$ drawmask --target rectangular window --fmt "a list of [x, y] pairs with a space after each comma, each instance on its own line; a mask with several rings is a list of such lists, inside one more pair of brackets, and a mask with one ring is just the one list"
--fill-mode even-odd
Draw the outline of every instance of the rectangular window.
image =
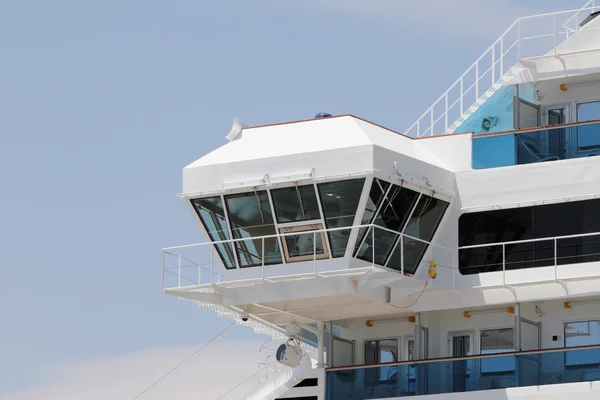
[[[365, 180], [365, 178], [342, 181], [318, 184], [319, 195], [322, 205], [326, 227], [329, 229], [333, 228], [350, 227], [353, 225]], [[328, 232], [329, 239], [332, 257], [343, 257], [347, 247], [351, 229], [345, 230], [337, 230]]]
[[[503, 270], [503, 261], [505, 270], [510, 270], [555, 265], [554, 239], [514, 244], [509, 242], [505, 246], [505, 255], [504, 260], [501, 242], [508, 242], [600, 232], [600, 199], [589, 200], [510, 209], [462, 214], [459, 219], [459, 246], [486, 245], [481, 247], [459, 250], [459, 269], [462, 274], [473, 274]], [[600, 235], [562, 239], [557, 239], [556, 261], [558, 265], [600, 261]]]
[[278, 223], [286, 223], [311, 220], [317, 220], [321, 218], [317, 201], [315, 190], [313, 185], [306, 185], [272, 190], [271, 193]]
[[[600, 321], [593, 320], [591, 321], [572, 322], [564, 324], [564, 337], [565, 347], [589, 346], [594, 345], [600, 345]], [[572, 367], [596, 366], [600, 364], [600, 349], [591, 349], [593, 350], [568, 351], [565, 355], [565, 366]]]
[[[493, 329], [481, 331], [481, 354], [492, 354], [514, 352], [514, 328], [504, 328], [502, 329]], [[507, 356], [505, 357], [497, 357], [486, 359], [481, 359], [481, 374], [500, 374], [515, 371], [515, 356]]]
[[[225, 241], [230, 239], [226, 220], [224, 214], [223, 206], [220, 195], [215, 197], [196, 199], [191, 200], [191, 203], [199, 217], [212, 242], [221, 241]], [[231, 243], [217, 243], [215, 248], [225, 268], [230, 269], [236, 268], [234, 256], [233, 248]]]
[[323, 229], [321, 224], [314, 224], [310, 225], [280, 228], [280, 233], [286, 235], [282, 237], [285, 257], [287, 262], [306, 261], [316, 259], [321, 259], [328, 258], [328, 254], [325, 244], [325, 236], [323, 231], [319, 232], [313, 232]]
[[418, 198], [418, 193], [412, 190], [395, 185], [393, 185], [385, 198], [377, 216], [373, 219], [373, 223], [386, 229], [371, 228], [368, 232], [364, 241], [357, 254], [357, 258], [369, 262], [373, 262], [373, 252], [375, 257], [374, 263], [381, 265], [385, 265], [386, 261], [390, 255], [400, 235], [389, 231], [391, 230], [400, 233], [404, 227], [411, 211], [415, 205]]
[[[593, 151], [600, 150], [600, 131], [597, 124], [590, 124], [592, 125], [577, 126], [577, 148], [581, 151]], [[600, 119], [600, 101], [595, 102], [583, 103], [577, 105], [577, 122], [580, 122]]]
[[[444, 201], [424, 195], [422, 195], [409, 220], [405, 228], [403, 233], [412, 237], [428, 242], [432, 240], [435, 233], [449, 204]], [[404, 272], [411, 274], [415, 273], [429, 245], [421, 241], [406, 237], [403, 237]], [[397, 270], [401, 270], [401, 255], [399, 239], [394, 251], [387, 265], [388, 268], [392, 268]]]
[[[364, 213], [360, 225], [366, 225], [371, 224], [374, 217], [389, 187], [389, 183], [378, 179], [374, 179], [371, 186]], [[367, 232], [368, 228], [360, 228], [354, 252], [355, 256]]]
[[246, 239], [235, 243], [239, 264], [242, 268], [262, 265], [264, 259], [264, 265], [281, 263], [282, 260], [277, 238], [264, 238], [264, 247], [262, 239], [251, 239], [258, 237], [272, 235], [276, 233], [271, 209], [266, 191], [253, 192], [226, 196], [225, 199], [233, 237], [237, 239]]

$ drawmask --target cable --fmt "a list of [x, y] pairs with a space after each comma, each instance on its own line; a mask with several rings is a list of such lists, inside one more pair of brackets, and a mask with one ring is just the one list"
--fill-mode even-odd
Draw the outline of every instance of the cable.
[[256, 376], [260, 371], [259, 371], [255, 373], [254, 373], [243, 381], [216, 399], [217, 400], [223, 399], [226, 396], [242, 385], [248, 381], [252, 378]]
[[190, 356], [179, 364], [158, 380], [134, 398], [133, 400], [138, 400], [140, 399], [173, 374], [180, 368], [186, 364], [201, 353], [203, 350], [209, 346], [237, 324], [237, 322], [234, 322], [207, 343], [201, 347], [195, 352]]
[[409, 308], [416, 304], [424, 292], [429, 282], [427, 281], [424, 286], [416, 300], [411, 304], [408, 306], [400, 307], [396, 306], [390, 302], [389, 304], [393, 307], [399, 309], [404, 309]]

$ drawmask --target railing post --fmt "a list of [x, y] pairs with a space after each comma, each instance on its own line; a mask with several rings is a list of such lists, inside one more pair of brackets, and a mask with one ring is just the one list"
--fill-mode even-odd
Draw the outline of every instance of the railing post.
[[557, 265], [557, 240], [556, 238], [553, 240], [554, 244], [554, 260], [555, 276], [555, 280], [558, 280]]
[[506, 285], [506, 260], [505, 249], [505, 245], [503, 242], [502, 247], [502, 260], [503, 278], [503, 285]]
[[518, 60], [516, 61], [520, 62], [521, 58], [521, 29], [520, 24], [521, 26], [521, 21], [519, 18], [517, 25], [517, 44]]
[[161, 251], [161, 259], [162, 259], [161, 263], [162, 267], [162, 277], [161, 279], [162, 289], [164, 292], [165, 286], [165, 251]]
[[210, 262], [211, 268], [210, 266], [211, 276], [211, 284], [214, 284], [214, 267], [213, 263], [214, 259], [213, 251], [213, 247], [211, 244], [210, 249], [210, 254], [211, 254], [210, 258]]
[[464, 106], [463, 102], [464, 98], [464, 78], [461, 77], [460, 82], [460, 103], [461, 117], [464, 112]]
[[420, 137], [421, 136], [420, 133], [420, 118], [417, 122], [416, 126], [417, 130], [417, 134], [416, 137]]
[[375, 227], [373, 224], [371, 228], [372, 232], [372, 260], [373, 268], [375, 265], [375, 236], [374, 238], [375, 232]]
[[264, 280], [264, 276], [265, 258], [265, 239], [263, 236], [261, 244], [261, 260], [262, 258], [261, 265], [261, 270], [262, 280]]
[[445, 97], [445, 130], [445, 134], [448, 129], [448, 111], [449, 113], [448, 106], [448, 92], [446, 92]]
[[434, 106], [433, 105], [430, 111], [430, 136], [433, 136], [434, 120], [434, 113], [433, 115], [434, 110]]
[[181, 257], [182, 256], [178, 255], [178, 287], [181, 287]]
[[503, 41], [504, 41], [504, 37], [503, 35], [500, 39], [500, 77], [502, 77], [504, 72], [503, 69], [504, 46]]
[[313, 234], [313, 274], [316, 275], [316, 254], [317, 256], [316, 249], [316, 231], [314, 231]]
[[553, 50], [555, 57], [556, 55], [557, 40], [556, 38], [557, 34], [556, 27], [556, 14], [553, 14]]
[[403, 252], [404, 254], [403, 237], [405, 235], [401, 234], [400, 234], [400, 246], [401, 270], [401, 274], [404, 275], [404, 259]]
[[492, 87], [495, 83], [495, 71], [496, 65], [495, 47], [496, 47], [495, 44], [494, 45], [492, 48], [492, 66], [491, 75]]
[[198, 284], [200, 285], [202, 283], [201, 280], [201, 271], [202, 267], [200, 263], [198, 265]]
[[475, 85], [475, 90], [476, 94], [475, 98], [477, 102], [479, 99], [479, 61], [477, 61], [475, 65], [475, 73], [476, 75], [475, 80], [476, 78]]

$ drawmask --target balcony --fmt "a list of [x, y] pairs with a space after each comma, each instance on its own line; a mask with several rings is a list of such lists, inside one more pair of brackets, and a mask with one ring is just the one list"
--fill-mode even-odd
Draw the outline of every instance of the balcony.
[[472, 165], [474, 169], [484, 169], [507, 166], [564, 160], [569, 159], [596, 156], [600, 155], [600, 121], [596, 120], [579, 123], [566, 124], [537, 128], [473, 136], [472, 159]]
[[484, 390], [512, 388], [593, 381], [600, 380], [600, 345], [592, 346], [564, 348], [555, 350], [543, 350], [452, 358], [384, 364], [376, 366], [361, 366], [334, 368], [327, 370], [327, 400], [378, 399], [437, 394], [468, 392]]

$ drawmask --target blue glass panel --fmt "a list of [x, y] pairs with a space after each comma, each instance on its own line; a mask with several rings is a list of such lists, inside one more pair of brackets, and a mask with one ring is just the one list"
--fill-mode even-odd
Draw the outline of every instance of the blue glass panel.
[[[327, 400], [358, 399], [377, 399], [423, 395], [466, 392], [505, 388], [592, 381], [600, 379], [600, 364], [596, 363], [577, 366], [565, 366], [565, 358], [600, 361], [597, 357], [599, 349], [594, 348], [568, 350], [562, 349], [542, 354], [512, 354], [505, 356], [494, 356], [456, 360], [443, 360], [412, 364], [370, 366], [356, 369], [327, 371]], [[483, 372], [488, 368], [498, 372], [492, 373]], [[506, 370], [509, 365], [513, 370]]]
[[545, 162], [584, 157], [600, 156], [600, 122], [576, 126], [558, 126], [547, 129], [531, 130], [518, 133], [511, 133], [487, 136], [473, 136], [472, 153], [472, 168], [477, 169], [482, 169], [506, 166]]

